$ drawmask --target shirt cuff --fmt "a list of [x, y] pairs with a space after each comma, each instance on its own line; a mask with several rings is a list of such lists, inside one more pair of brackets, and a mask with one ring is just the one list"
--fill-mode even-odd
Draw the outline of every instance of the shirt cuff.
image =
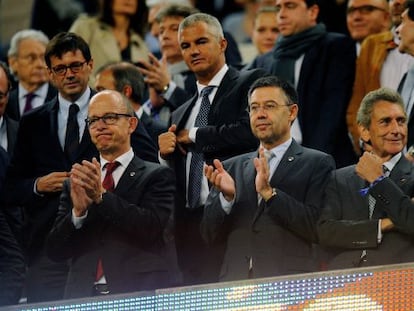
[[381, 221], [383, 220], [379, 219], [378, 224], [378, 228], [377, 241], [379, 245], [382, 241], [382, 239], [383, 235], [381, 229]]
[[34, 193], [39, 196], [43, 197], [44, 195], [38, 192], [37, 189], [37, 183], [39, 178], [37, 178], [34, 183], [33, 190]]
[[82, 227], [85, 220], [88, 214], [88, 212], [87, 210], [84, 216], [82, 216], [78, 217], [74, 215], [73, 210], [72, 208], [72, 222], [74, 225], [76, 229], [80, 229]]
[[198, 128], [194, 127], [193, 129], [192, 127], [189, 131], [189, 136], [190, 140], [194, 143], [196, 142], [196, 135]]
[[224, 212], [228, 215], [230, 214], [232, 207], [235, 201], [235, 196], [231, 202], [230, 200], [230, 202], [225, 199], [223, 194], [220, 191], [219, 197], [221, 206]]

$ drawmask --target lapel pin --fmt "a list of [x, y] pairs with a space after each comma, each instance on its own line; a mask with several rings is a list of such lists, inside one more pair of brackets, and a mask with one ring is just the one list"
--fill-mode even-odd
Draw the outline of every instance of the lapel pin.
[[130, 172], [130, 177], [136, 176], [134, 175], [137, 173], [133, 172]]
[[289, 162], [291, 162], [295, 159], [294, 158], [293, 156], [289, 156], [288, 159]]

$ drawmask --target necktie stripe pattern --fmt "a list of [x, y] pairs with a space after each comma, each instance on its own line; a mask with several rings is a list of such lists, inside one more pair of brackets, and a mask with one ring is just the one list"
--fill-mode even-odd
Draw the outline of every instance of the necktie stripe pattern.
[[[198, 207], [200, 195], [202, 181], [203, 169], [204, 157], [202, 153], [192, 152], [192, 156], [191, 160], [189, 173], [188, 192], [188, 199], [189, 207], [193, 209]], [[208, 86], [201, 90], [201, 99], [202, 97], [200, 109], [195, 121], [195, 127], [205, 127], [208, 123], [208, 116], [210, 109], [211, 104], [208, 97], [211, 92], [214, 88], [214, 86]]]
[[77, 114], [79, 111], [79, 106], [75, 104], [71, 104], [69, 107], [69, 111], [66, 130], [65, 142], [64, 149], [65, 153], [69, 159], [73, 162], [75, 159], [76, 153], [79, 146], [79, 127], [77, 119]]
[[[369, 194], [368, 196], [369, 212], [369, 219], [371, 219], [375, 208], [376, 200], [374, 197]], [[388, 168], [384, 165], [383, 166], [383, 172], [385, 176], [389, 176], [390, 172]]]

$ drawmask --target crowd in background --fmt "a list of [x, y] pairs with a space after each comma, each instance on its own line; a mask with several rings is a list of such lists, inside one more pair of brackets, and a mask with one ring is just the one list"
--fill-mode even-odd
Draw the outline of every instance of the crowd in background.
[[[410, 33], [414, 33], [413, 0], [219, 0], [211, 1], [171, 0], [32, 0], [24, 17], [28, 26], [0, 39], [0, 306], [151, 289], [373, 265], [414, 261], [412, 198], [414, 194], [414, 126], [410, 118], [414, 104], [414, 49]], [[0, 34], [6, 26], [0, 20]]]

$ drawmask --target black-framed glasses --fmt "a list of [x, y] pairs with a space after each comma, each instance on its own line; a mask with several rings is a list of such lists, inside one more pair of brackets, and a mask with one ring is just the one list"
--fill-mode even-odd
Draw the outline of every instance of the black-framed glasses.
[[101, 120], [107, 125], [112, 125], [116, 123], [119, 119], [121, 117], [128, 117], [126, 118], [132, 117], [132, 116], [128, 114], [118, 113], [107, 113], [100, 117], [93, 117], [85, 119], [85, 121], [88, 127], [91, 128], [96, 128], [98, 124], [98, 121]]
[[76, 73], [80, 72], [83, 67], [88, 61], [83, 61], [85, 62], [74, 62], [68, 65], [60, 65], [53, 67], [52, 66], [52, 70], [55, 74], [60, 75], [65, 75], [67, 71], [67, 69], [69, 69], [73, 72], [71, 73]]
[[262, 105], [254, 103], [253, 103], [248, 107], [249, 109], [250, 114], [255, 114], [259, 112], [261, 110], [263, 110], [268, 113], [269, 112], [276, 110], [281, 107], [286, 106], [291, 106], [291, 104], [280, 104], [273, 101], [268, 101]]
[[376, 10], [385, 11], [385, 9], [371, 5], [362, 5], [364, 6], [352, 7], [352, 6], [347, 8], [347, 14], [350, 15], [356, 12], [357, 10], [360, 14], [365, 15], [366, 15]]

